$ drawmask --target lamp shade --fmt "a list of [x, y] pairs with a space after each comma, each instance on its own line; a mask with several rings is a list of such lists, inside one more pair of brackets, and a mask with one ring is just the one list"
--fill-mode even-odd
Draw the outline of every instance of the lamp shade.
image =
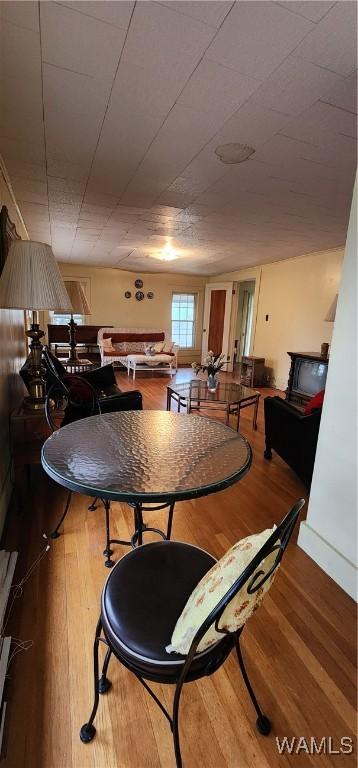
[[80, 282], [78, 281], [65, 281], [65, 286], [71, 302], [72, 306], [72, 313], [84, 315], [92, 314]]
[[337, 306], [338, 294], [336, 294], [335, 297], [330, 306], [326, 316], [325, 316], [324, 320], [328, 322], [334, 322], [335, 320], [336, 310]]
[[11, 244], [4, 268], [0, 278], [0, 307], [5, 308], [36, 310], [52, 310], [66, 312], [72, 311], [71, 303], [52, 250], [48, 244], [33, 241], [19, 240]]

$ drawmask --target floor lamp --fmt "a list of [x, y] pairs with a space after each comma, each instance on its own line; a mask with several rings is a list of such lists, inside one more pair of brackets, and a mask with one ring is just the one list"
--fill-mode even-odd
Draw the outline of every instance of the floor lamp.
[[78, 362], [78, 356], [76, 348], [76, 334], [77, 324], [73, 319], [73, 313], [83, 315], [87, 315], [92, 314], [80, 282], [78, 281], [69, 281], [65, 280], [65, 286], [71, 302], [72, 306], [71, 318], [69, 324], [70, 350], [67, 365], [70, 367]]
[[45, 310], [53, 310], [59, 312], [72, 312], [72, 306], [52, 250], [48, 244], [33, 241], [19, 240], [11, 244], [0, 280], [0, 308], [32, 310], [33, 314], [31, 327], [25, 334], [31, 339], [30, 350], [30, 379], [28, 388], [31, 395], [23, 400], [27, 407], [36, 410], [43, 408], [46, 396], [46, 384], [43, 377], [42, 362], [42, 344], [40, 340], [45, 333], [40, 329], [38, 319], [38, 311]]

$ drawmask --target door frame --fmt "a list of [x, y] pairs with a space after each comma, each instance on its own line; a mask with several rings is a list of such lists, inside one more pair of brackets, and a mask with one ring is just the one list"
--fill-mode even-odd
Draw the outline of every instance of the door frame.
[[206, 284], [205, 289], [204, 311], [203, 320], [202, 345], [202, 362], [207, 355], [208, 351], [208, 331], [210, 318], [211, 296], [211, 292], [215, 290], [226, 290], [225, 310], [223, 333], [223, 341], [222, 348], [226, 355], [230, 360], [223, 368], [223, 370], [233, 371], [232, 352], [230, 348], [230, 335], [231, 327], [233, 288], [233, 282], [219, 282], [217, 283], [210, 283]]

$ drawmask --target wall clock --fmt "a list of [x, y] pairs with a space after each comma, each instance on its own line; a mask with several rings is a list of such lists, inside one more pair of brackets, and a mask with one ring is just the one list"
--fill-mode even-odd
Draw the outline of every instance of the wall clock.
[[139, 289], [143, 287], [143, 281], [140, 279], [136, 279], [134, 284], [137, 289]]
[[125, 298], [129, 299], [130, 297], [131, 299], [131, 295], [132, 295], [130, 291], [125, 291], [125, 295], [124, 293]]
[[135, 295], [135, 297], [138, 301], [142, 301], [145, 297], [144, 293], [141, 291], [137, 291]]

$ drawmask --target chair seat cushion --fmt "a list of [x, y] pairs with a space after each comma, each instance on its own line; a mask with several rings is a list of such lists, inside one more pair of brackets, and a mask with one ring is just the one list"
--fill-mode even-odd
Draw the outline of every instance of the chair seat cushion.
[[[194, 546], [180, 542], [160, 541], [141, 546], [125, 555], [117, 564], [107, 579], [102, 596], [102, 621], [104, 633], [117, 655], [139, 671], [144, 676], [154, 679], [158, 676], [165, 674], [167, 678], [177, 677], [186, 658], [178, 654], [168, 655], [165, 649], [170, 640], [175, 624], [191, 592], [202, 577], [216, 562], [210, 554]], [[196, 672], [208, 664], [209, 654], [206, 652], [195, 657]], [[225, 637], [216, 645], [224, 647], [226, 657], [232, 646], [232, 638]]]

